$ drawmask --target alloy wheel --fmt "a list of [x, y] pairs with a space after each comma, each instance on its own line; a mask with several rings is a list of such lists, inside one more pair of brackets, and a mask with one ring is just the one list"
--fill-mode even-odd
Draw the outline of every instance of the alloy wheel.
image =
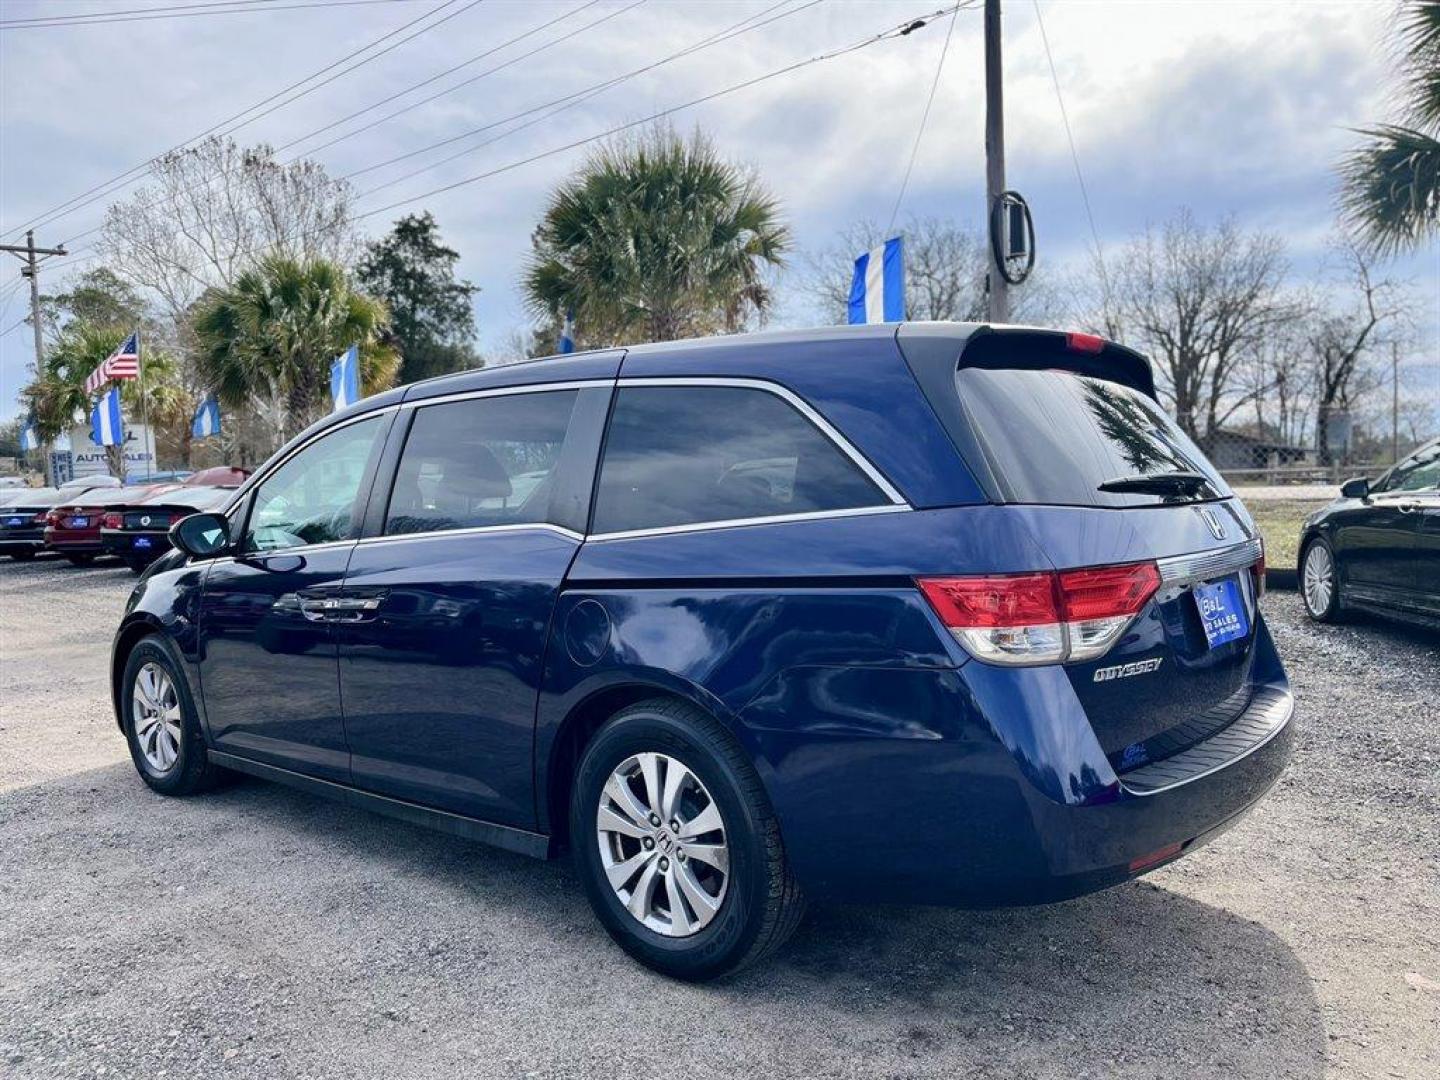
[[613, 771], [603, 789], [597, 809], [596, 832], [604, 872], [617, 898], [630, 914], [649, 929], [669, 937], [688, 937], [704, 929], [715, 917], [724, 901], [730, 876], [729, 857], [724, 822], [718, 805], [694, 773], [677, 759], [662, 753], [639, 753], [626, 758]]
[[158, 772], [168, 771], [178, 758], [182, 734], [182, 716], [177, 692], [169, 674], [157, 663], [145, 663], [136, 674], [132, 698], [132, 721], [138, 745], [148, 764]]
[[1322, 543], [1315, 543], [1306, 554], [1302, 583], [1306, 605], [1312, 615], [1319, 616], [1324, 615], [1330, 607], [1335, 587], [1333, 561], [1328, 549]]

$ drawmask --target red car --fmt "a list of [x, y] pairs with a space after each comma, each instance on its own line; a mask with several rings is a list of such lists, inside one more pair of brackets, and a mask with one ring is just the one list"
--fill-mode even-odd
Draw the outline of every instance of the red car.
[[122, 488], [96, 488], [50, 510], [46, 516], [44, 539], [46, 548], [62, 554], [74, 565], [87, 565], [106, 551], [101, 533], [105, 511], [122, 511], [127, 507], [157, 494], [191, 487], [238, 486], [249, 474], [249, 470], [222, 466], [198, 471], [181, 482], [136, 485]]
[[110, 506], [122, 506], [156, 493], [174, 489], [178, 484], [166, 483], [115, 488], [92, 489], [74, 500], [52, 508], [47, 514], [44, 535], [45, 548], [62, 554], [74, 565], [87, 565], [104, 551], [100, 533], [104, 511]]

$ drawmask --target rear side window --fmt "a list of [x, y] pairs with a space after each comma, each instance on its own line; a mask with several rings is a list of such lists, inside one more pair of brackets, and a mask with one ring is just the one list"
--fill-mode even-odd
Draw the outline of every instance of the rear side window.
[[607, 436], [592, 531], [599, 534], [816, 512], [884, 506], [890, 501], [872, 479], [806, 416], [779, 396], [763, 389], [722, 386], [645, 386], [618, 390]]
[[499, 395], [421, 407], [417, 410], [402, 453], [386, 517], [385, 534], [390, 535], [503, 525], [551, 522], [558, 463], [578, 397], [578, 390]]
[[[1230, 491], [1197, 446], [1152, 399], [1127, 386], [1066, 371], [962, 368], [955, 377], [962, 410], [1008, 502], [1092, 506], [1142, 506], [1227, 496]], [[1199, 473], [1210, 482], [1198, 492], [1104, 491], [1101, 484], [1175, 472]]]

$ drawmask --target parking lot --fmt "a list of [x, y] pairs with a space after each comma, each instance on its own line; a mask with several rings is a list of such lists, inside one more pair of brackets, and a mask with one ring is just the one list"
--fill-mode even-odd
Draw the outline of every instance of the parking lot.
[[241, 780], [196, 800], [162, 800], [139, 783], [111, 716], [106, 679], [109, 639], [133, 576], [105, 563], [87, 571], [44, 559], [0, 568], [0, 1073], [21, 1076], [627, 1076], [1319, 1077], [1434, 1077], [1440, 1056], [1440, 639], [1371, 623], [1326, 628], [1304, 622], [1294, 594], [1273, 593], [1263, 601], [1302, 708], [1295, 760], [1280, 784], [1244, 822], [1195, 855], [1118, 889], [1047, 908], [976, 913], [913, 908], [818, 908], [773, 963], [699, 988], [666, 981], [634, 965], [603, 936], [566, 863], [543, 864], [369, 815], [258, 781]]

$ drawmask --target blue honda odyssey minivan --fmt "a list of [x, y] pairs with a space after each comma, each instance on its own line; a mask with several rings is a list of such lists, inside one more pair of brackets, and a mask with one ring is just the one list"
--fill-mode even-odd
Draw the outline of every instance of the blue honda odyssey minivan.
[[1203, 455], [1157, 405], [1150, 364], [1136, 352], [1085, 334], [958, 324], [891, 324], [653, 344], [452, 375], [384, 392], [315, 424], [254, 473], [223, 514], [195, 514], [173, 528], [175, 548], [137, 584], [114, 642], [112, 678], [117, 717], [143, 781], [162, 795], [189, 795], [234, 769], [545, 859], [569, 850], [599, 921], [640, 962], [683, 979], [708, 979], [769, 954], [787, 938], [809, 898], [978, 906], [1054, 901], [1117, 884], [1184, 854], [1230, 825], [1274, 783], [1289, 754], [1293, 697], [1260, 609], [1264, 553], [1252, 519]]

